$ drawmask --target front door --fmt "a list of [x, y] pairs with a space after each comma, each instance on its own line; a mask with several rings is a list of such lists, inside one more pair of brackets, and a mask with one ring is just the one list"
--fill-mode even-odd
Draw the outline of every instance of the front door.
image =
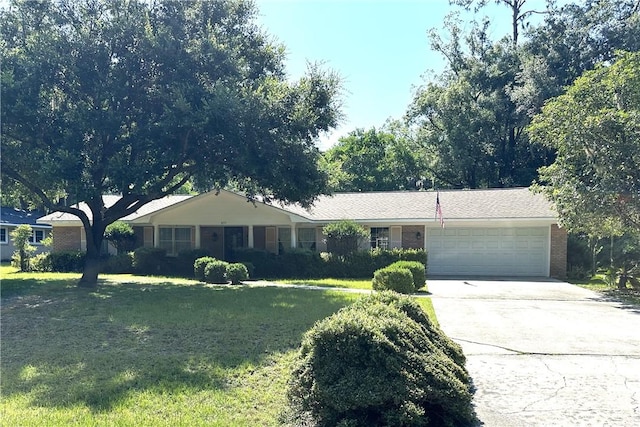
[[234, 257], [234, 251], [236, 248], [240, 248], [244, 247], [244, 227], [224, 227], [224, 260], [232, 260]]

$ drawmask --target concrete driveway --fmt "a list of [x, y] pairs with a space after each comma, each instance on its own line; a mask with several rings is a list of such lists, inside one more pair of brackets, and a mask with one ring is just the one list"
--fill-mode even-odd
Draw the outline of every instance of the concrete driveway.
[[467, 358], [467, 367], [476, 387], [474, 401], [479, 419], [487, 426], [640, 426], [640, 310], [604, 300], [599, 294], [560, 281], [515, 281], [476, 279], [446, 280], [428, 279], [428, 286], [439, 322], [445, 333], [461, 345]]

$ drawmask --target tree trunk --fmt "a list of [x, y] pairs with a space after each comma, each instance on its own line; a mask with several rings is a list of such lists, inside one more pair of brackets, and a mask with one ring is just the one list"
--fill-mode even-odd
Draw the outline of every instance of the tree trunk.
[[99, 253], [90, 255], [88, 251], [86, 255], [82, 277], [78, 283], [78, 287], [89, 288], [96, 288], [101, 264]]
[[87, 250], [84, 264], [83, 275], [78, 283], [78, 287], [93, 288], [97, 287], [99, 270], [101, 266], [100, 251], [103, 239], [105, 227], [101, 218], [94, 214], [94, 219], [92, 224], [85, 223], [85, 230]]

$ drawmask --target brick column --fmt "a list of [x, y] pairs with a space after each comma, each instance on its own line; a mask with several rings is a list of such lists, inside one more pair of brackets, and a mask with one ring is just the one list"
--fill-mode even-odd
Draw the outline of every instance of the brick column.
[[559, 279], [565, 279], [567, 276], [567, 232], [556, 224], [551, 225], [550, 246], [550, 276]]

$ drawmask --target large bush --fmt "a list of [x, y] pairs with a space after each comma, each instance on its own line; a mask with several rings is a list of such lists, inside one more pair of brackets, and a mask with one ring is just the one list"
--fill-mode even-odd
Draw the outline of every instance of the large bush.
[[397, 261], [392, 264], [388, 267], [393, 267], [404, 268], [408, 269], [411, 273], [413, 278], [413, 283], [416, 290], [423, 288], [426, 284], [426, 272], [425, 265], [417, 261]]
[[85, 253], [80, 251], [55, 251], [57, 252], [44, 253], [37, 256], [33, 259], [32, 266], [34, 270], [45, 272], [81, 272], [83, 268], [84, 264]]
[[205, 269], [208, 263], [218, 260], [213, 257], [206, 256], [196, 259], [193, 264], [193, 273], [195, 278], [201, 281], [205, 281]]
[[414, 278], [410, 270], [406, 268], [390, 266], [377, 270], [374, 274], [372, 282], [372, 289], [379, 291], [390, 290], [404, 294], [411, 294], [415, 292]]
[[361, 240], [367, 237], [367, 232], [363, 226], [351, 220], [344, 220], [328, 224], [323, 227], [323, 233], [327, 239], [327, 251], [339, 256], [344, 256], [357, 251]]
[[227, 283], [228, 280], [227, 275], [227, 268], [229, 264], [228, 262], [218, 260], [214, 260], [207, 263], [204, 270], [204, 275], [206, 283]]
[[134, 249], [136, 238], [134, 230], [131, 225], [122, 221], [115, 221], [107, 226], [104, 233], [104, 239], [112, 243], [117, 250], [119, 254], [128, 252]]
[[33, 230], [31, 226], [27, 224], [22, 224], [11, 231], [10, 236], [16, 249], [16, 250], [12, 256], [12, 265], [20, 269], [20, 271], [29, 271], [31, 268], [30, 260], [36, 250], [34, 246], [30, 245], [29, 240], [33, 234]]
[[136, 249], [133, 254], [133, 268], [136, 273], [146, 275], [151, 275], [166, 274], [167, 272], [166, 249], [155, 247], [142, 247]]
[[247, 280], [249, 277], [248, 269], [244, 264], [240, 263], [232, 263], [227, 266], [226, 273], [226, 277], [228, 281], [235, 285], [241, 283], [241, 281]]
[[[470, 389], [470, 379], [464, 367], [464, 359], [458, 346], [447, 339], [438, 328], [433, 325], [415, 302], [398, 294], [384, 293], [380, 296], [369, 296], [319, 322], [304, 335], [299, 353], [289, 382], [287, 394], [289, 406], [282, 420], [289, 425], [338, 426], [466, 426], [476, 422]], [[461, 355], [456, 360], [449, 355], [452, 353]]]

